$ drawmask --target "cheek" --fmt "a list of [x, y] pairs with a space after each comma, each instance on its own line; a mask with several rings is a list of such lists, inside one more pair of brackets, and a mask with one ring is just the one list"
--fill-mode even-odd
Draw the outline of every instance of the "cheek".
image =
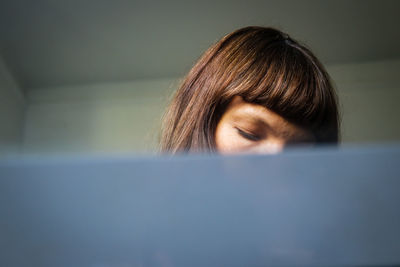
[[226, 154], [238, 152], [247, 149], [249, 145], [250, 144], [243, 139], [243, 138], [238, 135], [237, 130], [230, 125], [228, 124], [223, 124], [225, 123], [218, 125], [217, 130], [216, 128], [215, 138], [217, 151], [223, 154]]

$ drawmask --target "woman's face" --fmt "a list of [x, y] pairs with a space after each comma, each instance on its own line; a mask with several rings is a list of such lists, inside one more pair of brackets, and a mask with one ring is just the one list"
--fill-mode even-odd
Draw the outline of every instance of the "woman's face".
[[229, 105], [217, 125], [215, 136], [217, 151], [223, 154], [248, 153], [258, 153], [271, 154], [281, 152], [287, 145], [311, 145], [315, 143], [312, 133], [294, 124], [289, 122], [281, 116], [270, 110], [260, 105], [246, 102], [239, 96], [235, 96]]

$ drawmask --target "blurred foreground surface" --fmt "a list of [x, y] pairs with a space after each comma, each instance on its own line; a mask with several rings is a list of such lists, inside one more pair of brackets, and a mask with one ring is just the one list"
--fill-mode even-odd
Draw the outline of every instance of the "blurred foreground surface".
[[227, 157], [211, 156], [126, 158], [29, 158], [0, 160], [0, 266], [235, 266], [296, 265], [391, 265], [400, 263], [400, 145], [390, 147], [322, 148], [311, 150], [296, 150], [273, 156], [243, 156]]

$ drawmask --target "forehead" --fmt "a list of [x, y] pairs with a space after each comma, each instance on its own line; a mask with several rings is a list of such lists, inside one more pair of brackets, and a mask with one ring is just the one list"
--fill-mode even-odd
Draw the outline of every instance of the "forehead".
[[286, 120], [286, 119], [273, 111], [265, 107], [258, 104], [250, 103], [246, 102], [240, 97], [235, 97], [231, 102], [226, 111], [224, 115], [225, 119], [229, 120], [233, 123], [243, 124], [247, 124], [247, 126], [252, 126], [268, 128], [268, 130], [280, 136], [285, 137], [300, 136], [304, 137], [308, 136], [312, 137], [312, 133], [306, 129]]

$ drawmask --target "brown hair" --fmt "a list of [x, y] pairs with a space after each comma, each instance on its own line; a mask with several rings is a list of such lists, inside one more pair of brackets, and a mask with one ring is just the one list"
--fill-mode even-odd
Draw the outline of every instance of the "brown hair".
[[261, 105], [270, 109], [293, 123], [311, 130], [318, 143], [337, 143], [339, 136], [339, 124], [337, 104], [337, 98], [328, 74], [322, 65], [309, 49], [295, 41], [286, 34], [273, 28], [257, 27], [245, 27], [227, 35], [207, 50], [190, 71], [177, 91], [164, 117], [161, 138], [161, 151], [171, 153], [195, 151], [200, 152], [215, 152], [215, 132], [217, 124], [223, 113], [233, 97], [237, 95], [242, 96], [245, 101]]

